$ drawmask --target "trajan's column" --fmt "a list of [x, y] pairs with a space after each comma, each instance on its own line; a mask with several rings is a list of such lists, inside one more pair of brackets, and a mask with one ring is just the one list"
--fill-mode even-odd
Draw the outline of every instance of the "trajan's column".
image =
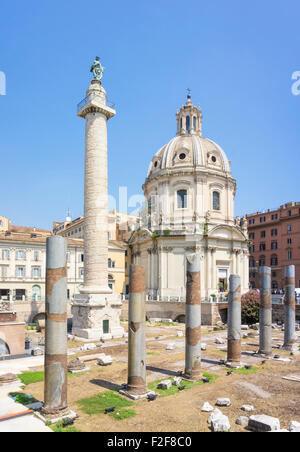
[[80, 294], [75, 295], [72, 303], [73, 325], [73, 335], [88, 339], [94, 339], [120, 337], [124, 336], [124, 330], [120, 326], [121, 300], [119, 295], [113, 294], [108, 285], [108, 196], [107, 173], [107, 121], [115, 115], [116, 111], [107, 104], [106, 94], [101, 82], [103, 68], [97, 56], [91, 69], [94, 77], [86, 93], [86, 97], [78, 106], [78, 116], [85, 119], [86, 126], [85, 137], [85, 181], [84, 204], [84, 285], [80, 290]]

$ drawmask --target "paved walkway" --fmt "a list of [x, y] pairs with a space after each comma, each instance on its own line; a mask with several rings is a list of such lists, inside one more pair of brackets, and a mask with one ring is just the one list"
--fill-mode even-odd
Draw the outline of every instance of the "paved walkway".
[[[51, 428], [44, 426], [46, 425], [32, 414], [3, 421], [0, 421], [0, 432], [52, 432]], [[27, 411], [27, 408], [23, 405], [15, 402], [8, 394], [12, 392], [19, 392], [22, 385], [22, 383], [14, 383], [7, 386], [0, 386], [0, 418], [12, 415]], [[33, 367], [38, 367], [44, 364], [44, 356], [40, 357], [32, 357], [0, 362], [0, 374], [3, 374], [12, 372], [16, 374], [29, 370]]]

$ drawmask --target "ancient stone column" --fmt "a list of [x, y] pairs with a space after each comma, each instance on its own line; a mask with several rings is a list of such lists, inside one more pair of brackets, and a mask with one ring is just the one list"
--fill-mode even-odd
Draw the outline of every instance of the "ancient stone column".
[[86, 97], [78, 106], [78, 116], [85, 119], [85, 167], [84, 200], [84, 283], [79, 294], [75, 295], [72, 301], [73, 327], [73, 335], [94, 340], [115, 338], [124, 336], [124, 331], [120, 324], [120, 318], [122, 302], [120, 296], [112, 293], [108, 285], [108, 213], [107, 138], [107, 123], [117, 112], [107, 103], [106, 92], [99, 79], [93, 79], [86, 93]]
[[146, 288], [145, 271], [144, 267], [139, 265], [130, 265], [130, 273], [128, 326], [128, 381], [127, 390], [134, 395], [139, 395], [147, 393], [146, 378], [146, 321], [145, 292]]
[[292, 350], [296, 341], [295, 326], [295, 308], [296, 310], [295, 301], [295, 265], [285, 266], [285, 324], [284, 339], [284, 343], [283, 347], [288, 350]]
[[271, 268], [264, 266], [260, 268], [260, 311], [259, 316], [260, 328], [259, 353], [268, 356], [272, 356], [272, 308], [271, 285]]
[[240, 275], [231, 275], [229, 279], [228, 309], [228, 340], [227, 361], [234, 367], [240, 365], [241, 357], [241, 292]]
[[67, 291], [66, 260], [67, 242], [65, 238], [60, 236], [47, 237], [46, 252], [46, 320], [45, 343], [45, 372], [44, 403], [43, 414], [46, 416], [62, 417], [68, 412], [67, 397]]
[[187, 256], [187, 271], [186, 294], [186, 344], [185, 367], [184, 377], [190, 379], [198, 379], [201, 375], [201, 302], [200, 279], [200, 253], [195, 253]]

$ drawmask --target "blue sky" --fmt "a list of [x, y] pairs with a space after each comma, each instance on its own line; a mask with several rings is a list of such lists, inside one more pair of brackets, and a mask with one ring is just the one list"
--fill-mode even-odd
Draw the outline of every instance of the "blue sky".
[[203, 134], [221, 145], [232, 162], [233, 175], [237, 179], [236, 214], [251, 212], [299, 199], [300, 129], [299, 125], [300, 97], [291, 94], [293, 72], [300, 71], [299, 44], [300, 2], [215, 0], [211, 1], [193, 0], [184, 3], [178, 0], [126, 1], [71, 0], [59, 1], [16, 0], [12, 2], [2, 2], [0, 12], [0, 70], [7, 75], [7, 96], [0, 96], [0, 148], [1, 152], [0, 213], [18, 224], [50, 228], [53, 220], [63, 220], [68, 206], [74, 218], [83, 214], [84, 121], [76, 116], [76, 105], [84, 96], [90, 80], [89, 68], [97, 54], [106, 68], [102, 81], [109, 98], [116, 103], [117, 116], [109, 121], [109, 193], [117, 197], [119, 186], [127, 186], [129, 196], [140, 193], [150, 161], [157, 150], [174, 136], [176, 131], [175, 110], [186, 100], [186, 88], [192, 89], [192, 100], [201, 106], [204, 115]]

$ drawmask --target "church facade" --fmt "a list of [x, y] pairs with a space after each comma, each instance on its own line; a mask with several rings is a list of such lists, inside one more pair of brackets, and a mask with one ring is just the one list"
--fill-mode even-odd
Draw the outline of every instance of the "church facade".
[[186, 272], [186, 255], [196, 252], [201, 254], [201, 297], [211, 300], [220, 293], [227, 292], [230, 274], [239, 274], [241, 278], [241, 288], [243, 293], [249, 289], [249, 277], [247, 223], [245, 219], [234, 218], [234, 201], [236, 190], [236, 182], [231, 173], [230, 162], [221, 147], [209, 139], [202, 136], [202, 110], [193, 105], [189, 94], [187, 101], [177, 113], [177, 135], [157, 152], [151, 162], [143, 188], [147, 204], [143, 217], [144, 226], [135, 232], [130, 239], [132, 262], [142, 265], [146, 268], [147, 282], [147, 292], [151, 297], [163, 300], [169, 297], [179, 299], [185, 297]]

